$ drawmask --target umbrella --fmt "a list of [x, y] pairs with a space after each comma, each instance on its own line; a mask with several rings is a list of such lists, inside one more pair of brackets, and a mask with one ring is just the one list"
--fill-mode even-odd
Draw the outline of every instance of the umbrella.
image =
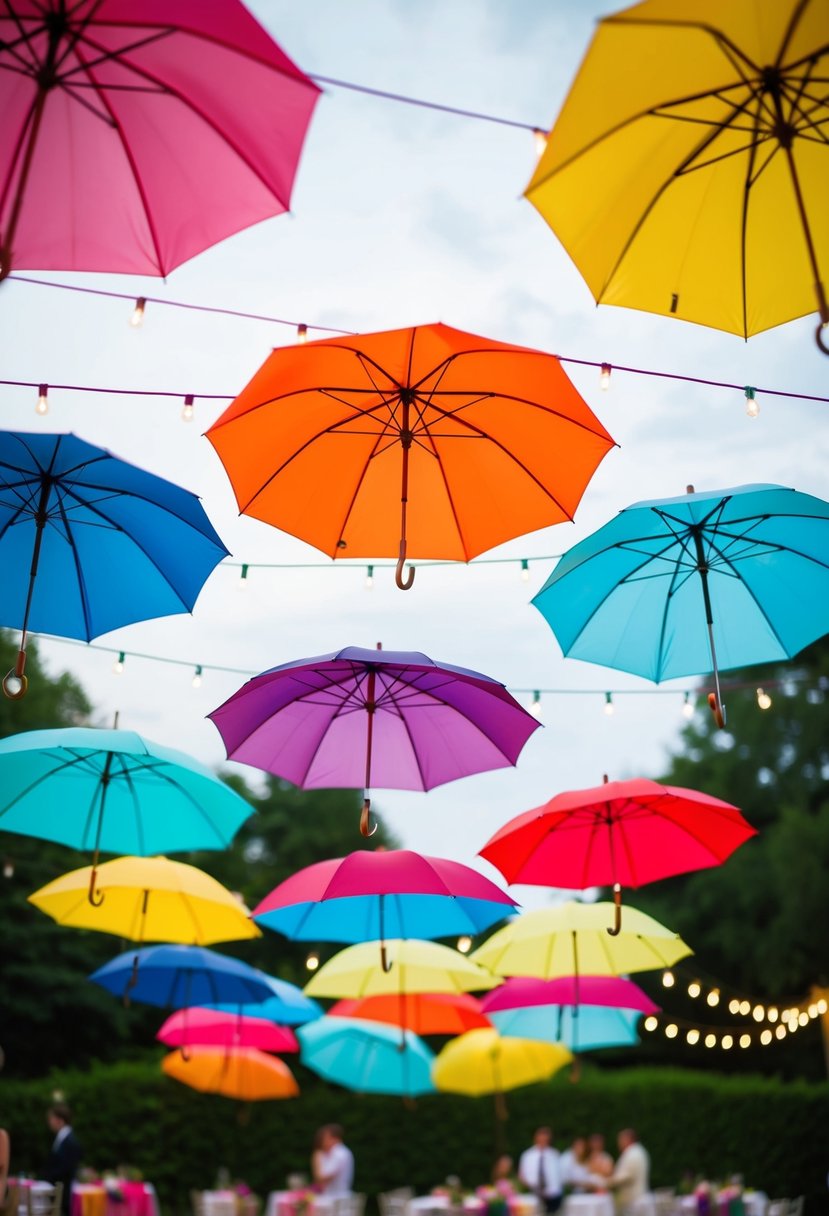
[[431, 1079], [433, 1052], [414, 1034], [404, 1029], [402, 1041], [398, 1030], [385, 1024], [329, 1015], [299, 1028], [303, 1064], [327, 1080], [361, 1093], [395, 1094], [410, 1098], [434, 1091], [435, 1087]]
[[28, 897], [29, 901], [60, 924], [111, 933], [137, 942], [152, 941], [201, 945], [261, 936], [244, 904], [216, 880], [196, 867], [162, 857], [147, 858], [123, 857], [104, 863], [97, 869], [97, 888], [103, 898], [101, 903], [90, 903], [88, 893], [96, 884], [90, 867], [75, 870], [56, 879]]
[[564, 1045], [512, 1037], [503, 1037], [493, 1028], [471, 1030], [447, 1043], [436, 1057], [432, 1072], [434, 1084], [438, 1090], [477, 1096], [489, 1093], [502, 1095], [504, 1091], [548, 1079], [573, 1058]]
[[210, 1002], [211, 1007], [219, 1011], [266, 1019], [278, 1025], [296, 1026], [323, 1016], [323, 1009], [317, 1002], [306, 996], [300, 988], [289, 982], [258, 971], [259, 977], [267, 984], [268, 996], [263, 1000], [257, 998], [236, 1003]]
[[207, 576], [228, 553], [195, 495], [71, 434], [43, 434], [0, 431], [0, 559], [4, 572], [0, 601], [0, 623], [22, 629], [17, 666], [3, 681], [4, 692], [13, 699], [25, 695], [25, 644], [28, 629], [86, 640], [127, 624], [176, 613], [190, 612]]
[[407, 555], [466, 561], [505, 540], [572, 518], [588, 482], [613, 441], [568, 380], [556, 357], [434, 324], [375, 334], [337, 338], [274, 350], [249, 384], [206, 433], [231, 479], [240, 512], [277, 526], [334, 557], [399, 556], [395, 581], [403, 590], [411, 586], [413, 571], [402, 577]]
[[329, 1017], [344, 1017], [367, 1020], [405, 1027], [419, 1035], [458, 1035], [467, 1030], [491, 1025], [489, 1019], [482, 1011], [481, 1002], [467, 993], [404, 993], [398, 994], [383, 994], [356, 999], [340, 999], [328, 1012]]
[[700, 5], [692, 0], [647, 0], [602, 20], [525, 194], [560, 238], [597, 300], [694, 321], [746, 337], [812, 311], [816, 300], [822, 326], [829, 322], [825, 285], [829, 274], [829, 225], [825, 203], [829, 148], [824, 137], [829, 111], [824, 83], [829, 71], [829, 49], [825, 4], [803, 0]]
[[576, 1007], [582, 1004], [597, 1007], [624, 1009], [646, 1014], [659, 1013], [659, 1008], [642, 989], [627, 977], [609, 974], [597, 975], [563, 976], [549, 980], [520, 976], [512, 977], [486, 994], [481, 1001], [481, 1008], [488, 1015], [520, 1008], [555, 1005], [563, 1007]]
[[178, 1010], [168, 1017], [156, 1035], [157, 1040], [169, 1046], [179, 1047], [188, 1053], [193, 1046], [223, 1047], [227, 1049], [254, 1048], [261, 1051], [282, 1053], [299, 1051], [299, 1044], [293, 1032], [262, 1017], [228, 1013], [215, 1009], [194, 1007]]
[[194, 1046], [185, 1054], [180, 1050], [173, 1051], [162, 1060], [162, 1071], [172, 1078], [199, 1091], [216, 1093], [243, 1101], [250, 1101], [298, 1097], [299, 1090], [293, 1075], [283, 1061], [254, 1048], [237, 1047], [229, 1051], [207, 1046]]
[[422, 653], [370, 650], [352, 646], [337, 652], [281, 665], [254, 677], [210, 715], [226, 746], [228, 758], [266, 770], [305, 788], [364, 788], [366, 792], [360, 830], [369, 835], [370, 787], [426, 790], [467, 775], [515, 764], [524, 744], [539, 724], [498, 682], [479, 673], [434, 661]]
[[249, 805], [218, 778], [214, 772], [190, 756], [155, 743], [129, 731], [76, 727], [20, 733], [0, 740], [0, 829], [53, 841], [79, 849], [95, 849], [88, 895], [93, 900], [98, 851], [149, 855], [165, 851], [226, 848], [239, 827], [252, 813]]
[[511, 883], [580, 888], [596, 885], [613, 885], [616, 910], [613, 934], [618, 933], [621, 920], [621, 886], [636, 886], [673, 875], [720, 864], [740, 845], [756, 833], [735, 806], [694, 790], [665, 786], [646, 779], [607, 782], [600, 787], [560, 793], [543, 806], [521, 814], [499, 829], [480, 851]]
[[380, 939], [381, 959], [385, 956], [385, 937], [427, 939], [478, 933], [517, 910], [509, 896], [476, 871], [457, 862], [421, 855], [408, 850], [359, 851], [342, 858], [315, 863], [288, 878], [261, 901], [252, 914], [258, 923], [295, 940], [355, 942]]
[[374, 943], [361, 943], [342, 950], [320, 968], [305, 987], [306, 994], [317, 996], [360, 998], [368, 996], [422, 992], [431, 993], [456, 993], [489, 989], [499, 980], [483, 967], [456, 951], [433, 942], [414, 940], [393, 940], [386, 943], [392, 966], [389, 970], [382, 967]]
[[691, 486], [683, 497], [635, 503], [566, 553], [533, 601], [550, 625], [566, 655], [641, 675], [656, 681], [713, 670], [716, 692], [708, 697], [720, 727], [725, 724], [718, 670], [787, 659], [829, 630], [829, 502], [776, 485], [750, 485], [695, 494]]
[[162, 275], [229, 235], [288, 208], [300, 150], [319, 90], [288, 58], [238, 0], [194, 4], [186, 0], [46, 0], [8, 0], [0, 17], [0, 94], [5, 133], [0, 143], [0, 253], [3, 276], [16, 267]]
[[[679, 936], [642, 912], [630, 907], [626, 909], [625, 922], [618, 936], [608, 936], [605, 924], [614, 905], [601, 902], [590, 904], [570, 901], [526, 912], [495, 933], [469, 959], [504, 976], [524, 976], [545, 979], [586, 975], [615, 975], [670, 966], [692, 952]], [[574, 1003], [581, 1003], [578, 994]]]
[[198, 946], [158, 945], [122, 953], [94, 972], [89, 979], [113, 993], [148, 1004], [177, 1008], [226, 1002], [244, 1003], [267, 999], [271, 994], [265, 975], [243, 962]]

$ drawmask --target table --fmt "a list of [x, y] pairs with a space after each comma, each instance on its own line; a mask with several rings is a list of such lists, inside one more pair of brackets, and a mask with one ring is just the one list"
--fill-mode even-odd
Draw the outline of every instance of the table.
[[109, 1186], [102, 1183], [73, 1183], [70, 1210], [72, 1216], [160, 1216], [154, 1187], [147, 1183], [117, 1179]]
[[612, 1196], [607, 1192], [595, 1192], [582, 1194], [571, 1194], [566, 1197], [562, 1209], [562, 1216], [614, 1216], [614, 1205]]
[[29, 1216], [30, 1212], [34, 1214], [51, 1211], [54, 1188], [53, 1183], [25, 1178], [18, 1178], [8, 1177], [6, 1187], [10, 1190], [16, 1187], [20, 1189], [20, 1201], [18, 1209], [18, 1216]]
[[[451, 1206], [449, 1194], [443, 1193], [416, 1197], [408, 1201], [406, 1208], [406, 1216], [426, 1216], [433, 1211], [448, 1211]], [[540, 1216], [540, 1206], [537, 1197], [531, 1193], [521, 1193], [508, 1198], [508, 1208], [511, 1216]], [[472, 1214], [486, 1212], [487, 1202], [473, 1194], [465, 1197], [462, 1204], [463, 1211]], [[277, 1216], [269, 1212], [266, 1216]]]
[[[297, 1216], [299, 1198], [307, 1196], [309, 1188], [304, 1188], [297, 1191], [274, 1191], [269, 1194], [265, 1212], [265, 1216]], [[316, 1216], [330, 1216], [334, 1208], [336, 1196], [313, 1193], [313, 1198], [306, 1209], [308, 1216], [312, 1213]]]
[[[768, 1197], [763, 1191], [747, 1191], [741, 1196], [745, 1216], [765, 1216], [768, 1205]], [[687, 1195], [681, 1197], [679, 1204], [680, 1212], [688, 1216], [695, 1216], [699, 1209], [696, 1195]], [[721, 1209], [716, 1196], [712, 1194], [710, 1208], [712, 1216], [716, 1216]]]

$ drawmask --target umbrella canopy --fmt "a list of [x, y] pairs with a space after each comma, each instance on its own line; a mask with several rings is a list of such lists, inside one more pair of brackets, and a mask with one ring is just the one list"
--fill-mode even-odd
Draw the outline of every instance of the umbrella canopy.
[[360, 998], [369, 996], [420, 992], [433, 993], [456, 993], [488, 989], [499, 982], [488, 970], [456, 951], [433, 942], [413, 940], [393, 940], [386, 943], [391, 966], [388, 971], [382, 966], [374, 943], [362, 943], [348, 947], [333, 957], [318, 970], [304, 989], [307, 994], [317, 996]]
[[249, 384], [206, 433], [231, 479], [240, 511], [283, 529], [335, 557], [398, 556], [397, 584], [410, 587], [413, 571], [403, 581], [403, 563], [409, 555], [465, 561], [503, 541], [572, 518], [588, 482], [613, 441], [568, 379], [556, 357], [434, 324], [375, 334], [330, 339], [274, 350]]
[[95, 858], [90, 879], [90, 896], [93, 892], [98, 851], [146, 855], [167, 851], [226, 848], [239, 827], [253, 813], [249, 805], [204, 765], [188, 755], [149, 741], [131, 731], [75, 727], [21, 733], [0, 740], [0, 830], [51, 840], [82, 850], [94, 848]]
[[425, 790], [474, 773], [515, 765], [522, 748], [539, 723], [497, 681], [473, 671], [434, 661], [422, 653], [348, 647], [338, 652], [281, 665], [254, 677], [209, 716], [224, 740], [228, 757], [282, 777], [303, 788], [363, 788], [367, 791], [360, 830], [367, 835], [371, 787]]
[[87, 894], [96, 881], [89, 866], [59, 877], [28, 897], [29, 901], [60, 924], [111, 933], [135, 941], [152, 941], [201, 945], [261, 936], [244, 904], [216, 880], [196, 867], [162, 857], [149, 858], [123, 857], [100, 865], [97, 874], [97, 887], [102, 903], [90, 903]]
[[253, 917], [262, 925], [295, 940], [355, 942], [393, 938], [430, 938], [468, 934], [475, 935], [517, 910], [509, 896], [476, 871], [457, 862], [421, 855], [409, 850], [361, 850], [342, 858], [319, 862], [300, 871], [281, 883], [254, 909]]
[[282, 1060], [252, 1048], [237, 1047], [230, 1050], [206, 1046], [195, 1046], [188, 1049], [186, 1055], [179, 1049], [163, 1058], [161, 1066], [164, 1074], [198, 1091], [216, 1093], [243, 1101], [253, 1101], [296, 1097], [300, 1093], [295, 1078]]
[[[4, 680], [5, 695], [24, 695], [25, 642], [28, 629], [87, 641], [119, 626], [171, 614], [190, 612], [209, 573], [228, 554], [195, 495], [71, 434], [44, 434], [0, 431], [0, 559], [4, 572], [0, 594], [0, 623], [23, 631], [14, 685]], [[0, 90], [13, 74], [0, 72]]]
[[596, 1007], [619, 1008], [646, 1014], [658, 1013], [660, 1009], [641, 988], [628, 978], [623, 976], [586, 974], [560, 977], [547, 980], [521, 976], [512, 977], [486, 994], [480, 1002], [482, 1010], [488, 1015], [513, 1009], [553, 1005], [574, 1007], [582, 1004]]
[[525, 194], [560, 238], [597, 300], [693, 321], [747, 337], [818, 308], [822, 324], [829, 322], [825, 285], [829, 280], [829, 215], [825, 206], [829, 148], [822, 134], [829, 119], [829, 103], [823, 83], [829, 72], [826, 7], [817, 0], [737, 0], [724, 6], [715, 0], [647, 0], [602, 20]]
[[361, 1093], [377, 1093], [401, 1095], [410, 1098], [435, 1090], [430, 1071], [435, 1056], [416, 1035], [406, 1030], [402, 1032], [384, 1024], [328, 1015], [299, 1029], [303, 1064], [327, 1080]]
[[498, 1093], [547, 1079], [573, 1059], [570, 1052], [564, 1045], [510, 1037], [501, 1037], [496, 1029], [471, 1030], [447, 1043], [436, 1057], [432, 1072], [433, 1081], [438, 1090], [477, 1096], [490, 1093]]
[[221, 1011], [266, 1019], [278, 1025], [297, 1026], [323, 1016], [324, 1010], [318, 1003], [303, 993], [302, 989], [287, 981], [266, 974], [258, 971], [259, 977], [267, 984], [269, 994], [263, 1001], [255, 997], [251, 1002], [246, 1001], [233, 1003], [211, 1002], [212, 1007]]
[[637, 1024], [640, 1014], [635, 1011], [585, 1004], [575, 1007], [552, 1005], [507, 1010], [492, 1014], [492, 1024], [501, 1036], [564, 1044], [574, 1053], [602, 1048], [631, 1046], [638, 1043]]
[[693, 952], [676, 934], [637, 909], [627, 907], [621, 932], [615, 936], [608, 935], [606, 928], [614, 904], [603, 902], [589, 904], [570, 902], [525, 912], [510, 924], [495, 932], [469, 959], [504, 976], [524, 976], [545, 979], [586, 975], [615, 975], [670, 966]]
[[116, 995], [145, 1003], [176, 1008], [230, 1002], [241, 1004], [267, 999], [272, 993], [264, 975], [243, 962], [198, 946], [159, 945], [124, 952], [100, 968], [88, 978]]
[[634, 504], [567, 552], [532, 601], [553, 629], [565, 655], [637, 674], [657, 682], [713, 670], [716, 684], [714, 711], [723, 717], [717, 670], [788, 659], [829, 630], [829, 502], [779, 486], [761, 484], [697, 493]]
[[467, 993], [404, 993], [398, 994], [383, 994], [356, 999], [341, 999], [328, 1011], [328, 1016], [367, 1020], [405, 1027], [417, 1035], [457, 1035], [469, 1030], [490, 1025], [490, 1020], [482, 1011], [481, 1002]]
[[157, 1039], [168, 1046], [183, 1047], [188, 1051], [192, 1046], [205, 1046], [229, 1048], [254, 1048], [261, 1051], [282, 1053], [299, 1051], [299, 1044], [293, 1032], [264, 1018], [224, 1012], [216, 1009], [194, 1007], [178, 1010], [168, 1017], [156, 1034]]
[[717, 865], [756, 832], [736, 807], [695, 790], [665, 786], [646, 779], [636, 779], [558, 794], [545, 805], [517, 816], [497, 831], [480, 851], [510, 882], [583, 889], [593, 885], [613, 885], [616, 907], [620, 907], [620, 886], [636, 886], [669, 876]]
[[0, 70], [0, 108], [5, 118], [0, 150], [0, 243], [3, 275], [17, 267], [168, 275], [179, 264], [231, 234], [287, 209], [302, 143], [319, 90], [280, 49], [238, 0], [212, 0], [208, 5], [185, 0], [47, 0], [8, 0], [0, 17]]

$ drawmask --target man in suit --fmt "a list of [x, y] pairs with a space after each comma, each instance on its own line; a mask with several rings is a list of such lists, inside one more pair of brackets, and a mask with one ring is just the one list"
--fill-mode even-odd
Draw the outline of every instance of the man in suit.
[[522, 1153], [519, 1163], [519, 1180], [527, 1189], [535, 1192], [547, 1214], [556, 1213], [562, 1204], [563, 1192], [558, 1151], [552, 1147], [552, 1130], [547, 1126], [536, 1129], [533, 1144]]
[[54, 1184], [61, 1183], [63, 1187], [62, 1202], [63, 1216], [69, 1216], [72, 1183], [81, 1161], [82, 1153], [81, 1146], [71, 1127], [71, 1114], [69, 1109], [64, 1103], [54, 1103], [47, 1112], [47, 1123], [54, 1135], [52, 1146], [43, 1173], [44, 1179]]
[[638, 1141], [636, 1133], [633, 1129], [624, 1129], [618, 1133], [618, 1143], [620, 1154], [612, 1174], [608, 1181], [608, 1186], [613, 1190], [617, 1213], [621, 1216], [630, 1216], [637, 1201], [644, 1197], [649, 1191], [649, 1175], [650, 1163], [648, 1153]]

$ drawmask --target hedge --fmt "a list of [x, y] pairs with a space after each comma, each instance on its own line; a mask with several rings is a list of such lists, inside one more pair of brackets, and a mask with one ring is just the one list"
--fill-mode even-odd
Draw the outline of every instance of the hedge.
[[515, 1091], [507, 1097], [509, 1119], [497, 1122], [492, 1099], [433, 1094], [410, 1105], [393, 1098], [354, 1094], [326, 1086], [294, 1064], [303, 1093], [297, 1100], [241, 1105], [218, 1096], [199, 1094], [164, 1077], [156, 1059], [94, 1066], [87, 1072], [56, 1072], [36, 1081], [0, 1080], [0, 1122], [12, 1135], [12, 1169], [36, 1174], [50, 1144], [44, 1110], [58, 1090], [71, 1105], [87, 1163], [101, 1170], [125, 1163], [138, 1167], [157, 1187], [164, 1216], [189, 1212], [189, 1190], [211, 1188], [221, 1166], [262, 1194], [284, 1186], [287, 1173], [307, 1171], [313, 1130], [324, 1122], [341, 1122], [357, 1162], [356, 1187], [371, 1194], [407, 1183], [422, 1193], [455, 1173], [470, 1187], [488, 1180], [495, 1153], [504, 1150], [516, 1155], [530, 1143], [535, 1126], [549, 1123], [561, 1148], [577, 1133], [603, 1132], [614, 1153], [616, 1131], [633, 1125], [652, 1156], [652, 1186], [676, 1186], [687, 1170], [718, 1178], [738, 1172], [769, 1195], [827, 1195], [829, 1084], [785, 1083], [771, 1079], [643, 1068], [606, 1072], [585, 1068], [577, 1085], [561, 1074], [550, 1083]]

